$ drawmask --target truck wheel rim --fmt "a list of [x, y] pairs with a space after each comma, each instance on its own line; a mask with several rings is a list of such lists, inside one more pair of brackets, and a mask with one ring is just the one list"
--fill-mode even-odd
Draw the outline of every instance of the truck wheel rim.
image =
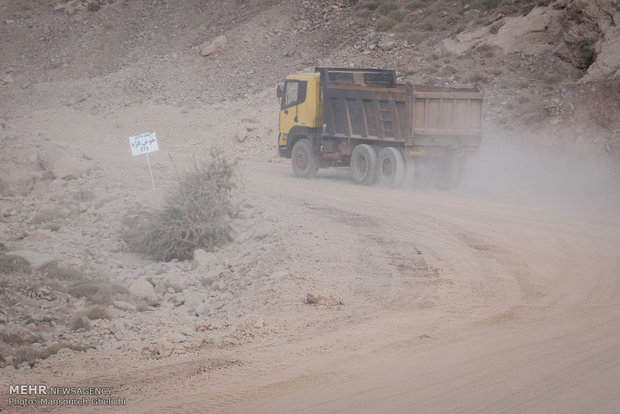
[[300, 152], [297, 156], [297, 164], [303, 169], [305, 168], [307, 163], [306, 160], [305, 154], [302, 152]]
[[389, 177], [392, 175], [393, 171], [393, 166], [391, 160], [387, 159], [385, 159], [381, 164], [381, 169], [382, 173], [385, 177]]
[[362, 173], [362, 174], [366, 172], [366, 161], [364, 157], [359, 157], [356, 161], [356, 166], [355, 164], [356, 169]]

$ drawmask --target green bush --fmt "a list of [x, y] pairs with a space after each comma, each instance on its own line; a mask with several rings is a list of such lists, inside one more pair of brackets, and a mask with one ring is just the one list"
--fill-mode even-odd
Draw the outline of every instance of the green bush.
[[230, 228], [227, 219], [233, 209], [230, 193], [236, 184], [236, 163], [228, 161], [221, 152], [214, 151], [207, 162], [195, 162], [191, 170], [180, 176], [176, 187], [166, 201], [163, 210], [148, 215], [139, 223], [124, 234], [124, 238], [130, 248], [134, 251], [148, 255], [157, 260], [168, 261], [173, 259], [184, 260], [192, 258], [194, 250], [201, 248], [208, 250], [230, 241]]

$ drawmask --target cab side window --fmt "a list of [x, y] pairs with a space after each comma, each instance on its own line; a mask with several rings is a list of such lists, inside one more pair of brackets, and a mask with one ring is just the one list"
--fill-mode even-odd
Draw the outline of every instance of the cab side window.
[[307, 83], [304, 81], [287, 80], [284, 85], [284, 89], [282, 98], [281, 109], [285, 109], [302, 103], [306, 100], [306, 95]]

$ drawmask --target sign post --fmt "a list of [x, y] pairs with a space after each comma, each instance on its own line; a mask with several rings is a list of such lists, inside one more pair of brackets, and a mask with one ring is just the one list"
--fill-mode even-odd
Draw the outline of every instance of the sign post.
[[145, 133], [135, 136], [129, 137], [129, 141], [132, 154], [132, 156], [136, 156], [144, 154], [146, 155], [147, 162], [151, 180], [153, 189], [155, 188], [154, 181], [149, 158], [148, 153], [158, 151], [158, 145], [156, 136], [155, 131], [151, 133]]

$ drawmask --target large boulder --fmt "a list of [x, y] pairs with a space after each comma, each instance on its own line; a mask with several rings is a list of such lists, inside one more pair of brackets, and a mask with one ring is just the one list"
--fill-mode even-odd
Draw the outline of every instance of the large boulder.
[[561, 41], [558, 45], [557, 52], [563, 59], [571, 62], [574, 67], [581, 69], [587, 69], [594, 61], [605, 32], [613, 25], [613, 17], [615, 10], [611, 0], [560, 0], [556, 3], [556, 7], [563, 6], [562, 22], [563, 28]]
[[459, 54], [473, 48], [479, 47], [483, 45], [498, 48], [504, 53], [523, 52], [530, 54], [536, 54], [553, 49], [553, 45], [560, 40], [562, 28], [561, 23], [562, 11], [544, 7], [537, 7], [525, 16], [509, 17], [503, 17], [497, 20], [490, 26], [480, 28], [470, 32], [464, 32], [451, 39], [444, 41], [443, 45], [448, 51]]
[[585, 82], [607, 79], [620, 79], [620, 27], [610, 27], [607, 31], [598, 53], [594, 62], [590, 65], [586, 74], [580, 81]]
[[501, 17], [489, 21], [489, 25], [472, 31], [465, 31], [443, 42], [443, 47], [453, 53], [460, 54], [479, 46], [491, 47], [504, 53], [520, 52], [535, 55], [551, 51], [576, 68], [589, 71], [583, 81], [609, 79], [618, 76], [620, 55], [619, 34], [616, 20], [620, 20], [620, 16], [616, 17], [618, 11], [614, 4], [614, 0], [558, 0], [549, 6], [535, 8], [525, 16]]

